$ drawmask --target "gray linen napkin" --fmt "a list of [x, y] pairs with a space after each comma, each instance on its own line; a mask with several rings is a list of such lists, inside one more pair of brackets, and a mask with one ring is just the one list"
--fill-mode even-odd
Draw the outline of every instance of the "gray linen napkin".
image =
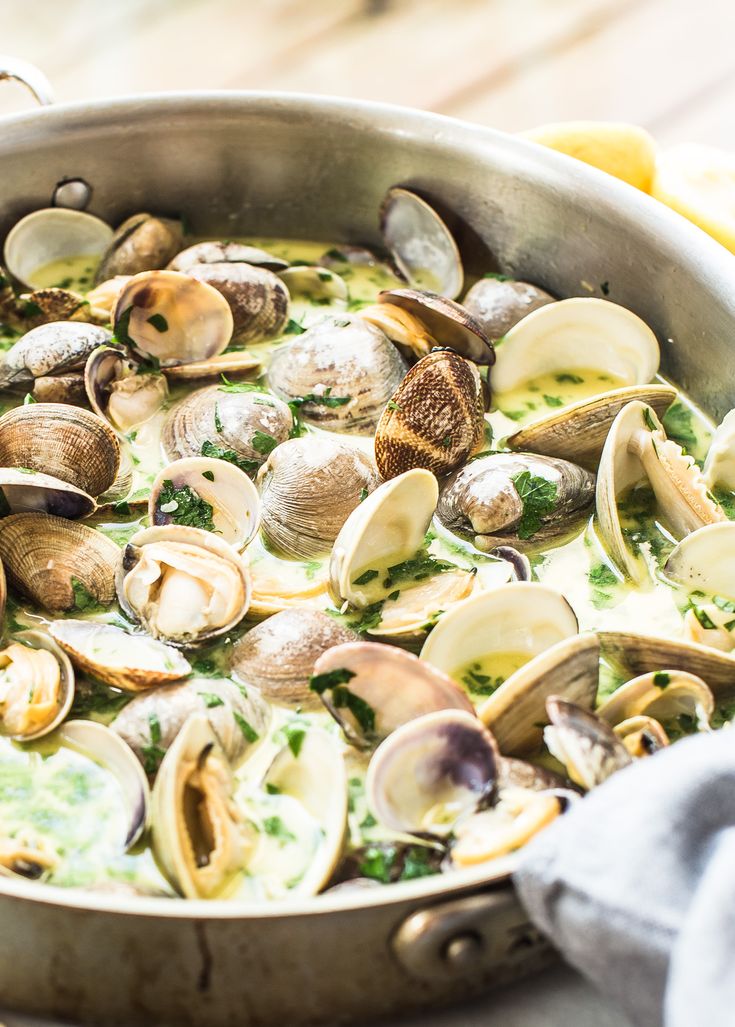
[[716, 733], [687, 739], [614, 775], [540, 835], [520, 853], [520, 867], [514, 878], [521, 897], [534, 923], [553, 940], [565, 958], [620, 1004], [632, 1021], [642, 1027], [730, 1027], [735, 1024], [735, 729], [727, 728]]

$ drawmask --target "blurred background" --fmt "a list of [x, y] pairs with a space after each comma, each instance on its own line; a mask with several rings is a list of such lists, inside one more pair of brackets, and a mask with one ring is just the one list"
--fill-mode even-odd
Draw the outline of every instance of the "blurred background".
[[[207, 88], [247, 88], [299, 90], [407, 104], [473, 120], [507, 130], [521, 130], [545, 121], [578, 118], [629, 120], [646, 126], [662, 143], [691, 139], [735, 148], [735, 0], [113, 0], [2, 0], [2, 51], [37, 64], [49, 77], [60, 101], [160, 90]], [[24, 109], [30, 101], [19, 85], [5, 85], [0, 90], [0, 114]]]

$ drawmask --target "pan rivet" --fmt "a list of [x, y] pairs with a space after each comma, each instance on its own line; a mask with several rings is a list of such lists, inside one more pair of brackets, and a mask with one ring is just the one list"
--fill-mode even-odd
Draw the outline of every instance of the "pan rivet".
[[479, 935], [473, 932], [467, 932], [455, 936], [445, 943], [442, 953], [445, 962], [457, 969], [470, 968], [476, 964], [481, 956], [483, 949], [483, 942]]

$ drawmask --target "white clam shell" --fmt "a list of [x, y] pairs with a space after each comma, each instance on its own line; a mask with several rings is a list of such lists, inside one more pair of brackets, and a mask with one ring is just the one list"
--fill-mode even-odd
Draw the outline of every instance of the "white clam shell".
[[707, 728], [715, 708], [714, 696], [707, 684], [699, 677], [686, 671], [662, 669], [639, 676], [620, 686], [596, 711], [597, 716], [613, 727], [630, 718], [645, 716], [664, 722], [684, 713], [693, 717]]
[[58, 704], [53, 717], [34, 731], [26, 733], [9, 735], [17, 742], [29, 742], [49, 734], [62, 724], [68, 715], [74, 700], [75, 692], [75, 676], [73, 668], [67, 656], [50, 636], [41, 631], [29, 630], [20, 633], [9, 640], [8, 646], [14, 643], [23, 643], [36, 650], [42, 649], [48, 651], [59, 665], [60, 678]]
[[735, 522], [726, 521], [702, 527], [685, 537], [672, 551], [665, 565], [665, 572], [667, 577], [693, 591], [701, 591], [711, 596], [716, 595], [735, 601]]
[[33, 288], [41, 284], [34, 276], [37, 271], [49, 263], [71, 257], [88, 256], [92, 258], [100, 257], [108, 247], [113, 237], [113, 229], [102, 220], [88, 213], [64, 208], [45, 208], [33, 212], [17, 222], [8, 234], [4, 246], [4, 263], [8, 271], [26, 286]]
[[418, 195], [400, 186], [389, 189], [383, 201], [380, 212], [381, 230], [385, 244], [400, 271], [413, 286], [426, 287], [425, 277], [428, 272], [431, 276], [429, 287], [452, 299], [461, 293], [464, 281], [464, 273], [459, 250], [450, 230], [433, 207]]
[[703, 469], [704, 478], [709, 488], [719, 486], [735, 491], [735, 409], [728, 412], [716, 430], [711, 442], [705, 461]]

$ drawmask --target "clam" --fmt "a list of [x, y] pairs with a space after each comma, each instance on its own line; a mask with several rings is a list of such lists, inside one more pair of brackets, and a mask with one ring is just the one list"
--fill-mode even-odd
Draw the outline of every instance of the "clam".
[[[314, 821], [317, 828], [312, 852], [303, 854], [308, 860], [297, 882], [290, 890], [297, 895], [313, 895], [322, 890], [330, 879], [342, 852], [347, 828], [348, 794], [345, 764], [337, 740], [325, 731], [312, 728], [305, 731], [297, 748], [291, 744], [284, 746], [275, 757], [263, 780], [263, 787], [274, 796], [275, 809], [282, 808], [289, 799], [298, 803]], [[260, 868], [270, 872], [271, 846], [263, 846], [264, 839], [261, 834], [259, 848], [266, 851], [256, 851], [249, 867], [251, 873], [257, 874]]]
[[111, 322], [117, 301], [122, 290], [132, 276], [128, 275], [119, 275], [102, 282], [86, 293], [86, 300], [88, 304], [91, 319], [103, 324]]
[[289, 262], [257, 247], [235, 242], [206, 241], [194, 244], [179, 252], [168, 265], [169, 270], [188, 272], [194, 267], [201, 264], [242, 263], [257, 267], [262, 267], [272, 271], [279, 271], [289, 267]]
[[87, 323], [94, 320], [90, 306], [83, 295], [65, 288], [55, 287], [49, 287], [34, 290], [30, 293], [21, 295], [21, 302], [24, 306], [24, 318], [26, 326], [30, 328], [53, 322], [80, 322]]
[[628, 718], [615, 725], [613, 730], [631, 756], [635, 758], [643, 758], [651, 755], [670, 744], [666, 731], [658, 720], [646, 715], [637, 715]]
[[117, 596], [125, 613], [144, 627], [153, 637], [181, 644], [192, 645], [224, 633], [238, 624], [247, 611], [250, 597], [250, 580], [246, 566], [232, 547], [209, 531], [181, 525], [169, 525], [145, 529], [132, 536], [123, 553], [116, 576]]
[[235, 766], [266, 734], [271, 717], [271, 709], [255, 688], [245, 688], [225, 678], [194, 678], [175, 684], [168, 684], [142, 693], [125, 706], [110, 726], [133, 750], [147, 772], [155, 774], [161, 760], [190, 716], [205, 714], [227, 758]]
[[111, 241], [101, 260], [96, 277], [97, 284], [117, 276], [137, 274], [141, 272], [164, 268], [180, 249], [183, 238], [181, 223], [172, 219], [155, 217], [147, 213], [140, 213], [131, 216], [121, 223], [115, 231]]
[[617, 415], [630, 401], [638, 401], [652, 408], [660, 419], [676, 397], [676, 391], [668, 385], [625, 386], [569, 405], [560, 410], [535, 420], [512, 435], [506, 442], [510, 448], [569, 460], [591, 471], [597, 471], [606, 438]]
[[256, 342], [277, 337], [285, 326], [289, 316], [289, 291], [277, 275], [263, 267], [255, 267], [244, 263], [226, 262], [222, 263], [200, 263], [189, 268], [186, 274], [218, 291], [229, 305], [233, 321], [232, 340], [237, 343]]
[[715, 696], [728, 695], [735, 687], [735, 656], [695, 642], [670, 639], [627, 632], [599, 631], [598, 636], [603, 656], [616, 667], [621, 667], [630, 675], [641, 675], [658, 672], [662, 667], [693, 674], [705, 681]]
[[287, 439], [293, 427], [293, 417], [287, 405], [268, 393], [255, 388], [221, 384], [204, 387], [191, 393], [168, 412], [161, 439], [167, 459], [204, 456], [218, 458], [234, 464], [248, 473], [255, 472], [279, 443]]
[[554, 297], [539, 287], [530, 283], [490, 274], [482, 278], [469, 289], [462, 302], [463, 307], [481, 324], [486, 335], [493, 340], [499, 340], [526, 315], [539, 308], [555, 301]]
[[119, 548], [107, 537], [84, 524], [55, 517], [45, 513], [18, 513], [0, 519], [0, 553], [11, 587], [36, 604], [52, 613], [87, 608], [95, 603], [108, 606], [115, 598], [114, 572], [119, 558]]
[[381, 260], [374, 251], [365, 246], [349, 244], [340, 244], [326, 251], [318, 260], [319, 265], [331, 269], [347, 266], [374, 267], [381, 265]]
[[15, 740], [25, 742], [37, 739], [51, 732], [62, 723], [68, 714], [74, 698], [74, 673], [68, 658], [48, 636], [39, 631], [26, 631], [15, 637], [0, 653], [0, 729]]
[[96, 508], [95, 500], [82, 490], [69, 483], [55, 477], [25, 468], [0, 467], [0, 489], [7, 505], [5, 510], [13, 513], [34, 512], [44, 512], [60, 517], [72, 519], [87, 517]]
[[253, 559], [251, 567], [252, 593], [248, 616], [251, 620], [269, 616], [279, 612], [296, 609], [325, 610], [331, 605], [327, 591], [326, 567], [307, 564], [296, 564], [279, 558], [263, 550]]
[[222, 353], [232, 337], [233, 321], [228, 303], [216, 289], [187, 275], [169, 271], [148, 271], [133, 276], [124, 286], [118, 298], [114, 313], [114, 327], [116, 338], [146, 359], [155, 360], [161, 366], [189, 363], [208, 359]]
[[259, 689], [265, 697], [274, 702], [309, 709], [318, 709], [322, 706], [314, 691], [309, 690], [309, 682], [316, 661], [333, 647], [345, 643], [357, 641], [358, 636], [321, 611], [301, 607], [280, 611], [251, 629], [233, 645], [231, 669], [238, 679]]
[[178, 650], [143, 634], [131, 633], [113, 625], [89, 620], [63, 619], [50, 622], [48, 629], [51, 636], [70, 658], [77, 668], [104, 683], [132, 693], [171, 683], [187, 676], [192, 667]]
[[395, 586], [381, 605], [379, 621], [364, 629], [369, 636], [411, 646], [419, 646], [440, 615], [484, 586], [474, 567], [468, 570], [439, 562], [437, 566], [429, 569], [414, 583], [409, 580], [406, 584], [394, 581], [395, 567], [388, 567], [388, 578]]
[[459, 818], [490, 802], [495, 787], [498, 753], [492, 734], [471, 714], [462, 710], [446, 709], [411, 720], [392, 732], [375, 751], [369, 764], [365, 787], [369, 807], [382, 826], [396, 831], [425, 832], [442, 836], [449, 833]]
[[113, 347], [101, 346], [90, 355], [85, 365], [84, 384], [87, 397], [94, 412], [107, 421], [118, 431], [125, 433], [149, 420], [161, 409], [168, 395], [168, 388], [165, 376], [152, 372], [139, 373], [138, 365], [128, 357], [124, 351]]
[[[278, 276], [286, 286], [292, 302], [292, 316], [297, 316], [301, 324], [308, 327], [308, 319], [312, 317], [308, 304], [304, 309], [305, 321], [302, 316], [293, 314], [294, 307], [304, 300], [309, 304], [323, 305], [327, 303], [332, 311], [346, 310], [349, 299], [349, 291], [344, 279], [334, 271], [326, 267], [306, 265], [293, 265], [278, 272]], [[314, 312], [317, 319], [320, 313]]]
[[459, 304], [450, 299], [432, 292], [415, 289], [392, 289], [382, 291], [378, 296], [379, 303], [386, 303], [392, 307], [397, 307], [416, 318], [439, 346], [453, 349], [460, 355], [480, 365], [491, 365], [495, 363], [495, 352], [492, 344], [488, 339], [479, 323]]
[[73, 257], [87, 256], [96, 261], [108, 247], [113, 235], [112, 229], [102, 220], [85, 212], [58, 207], [36, 210], [18, 221], [7, 235], [4, 246], [4, 263], [10, 273], [26, 286], [33, 288], [37, 281], [36, 273], [50, 263]]
[[172, 885], [187, 898], [212, 898], [245, 866], [256, 842], [255, 829], [236, 805], [233, 796], [235, 784], [230, 765], [206, 716], [202, 714], [189, 716], [162, 761], [152, 793], [151, 810], [152, 846], [161, 868]]
[[118, 473], [120, 462], [120, 446], [114, 432], [109, 425], [95, 414], [79, 408], [58, 404], [38, 404], [13, 408], [0, 417], [0, 466], [28, 469], [51, 475], [74, 485], [91, 496], [96, 497], [110, 488]]
[[523, 453], [492, 453], [477, 458], [453, 474], [443, 483], [437, 507], [437, 517], [446, 528], [472, 540], [478, 549], [485, 551], [508, 542], [517, 547], [530, 541], [535, 544], [568, 530], [575, 515], [580, 516], [593, 501], [595, 480], [594, 475], [574, 463], [556, 458]]
[[359, 317], [381, 330], [409, 361], [422, 358], [439, 345], [420, 319], [399, 305], [383, 301], [360, 308]]
[[697, 723], [701, 729], [708, 729], [715, 707], [715, 701], [712, 692], [702, 679], [694, 674], [679, 670], [657, 670], [636, 677], [619, 687], [596, 711], [597, 716], [613, 727], [630, 718], [646, 716], [663, 723], [674, 721], [681, 715], [685, 715]]
[[626, 405], [617, 416], [607, 437], [601, 458], [596, 487], [596, 513], [603, 538], [617, 567], [638, 583], [645, 579], [645, 568], [640, 557], [632, 552], [623, 535], [618, 509], [621, 498], [634, 486], [645, 481], [650, 483], [666, 521], [677, 536], [685, 535], [704, 525], [726, 520], [725, 514], [708, 493], [704, 479], [693, 459], [684, 454], [680, 446], [668, 439], [653, 409], [635, 400]]
[[12, 835], [4, 836], [0, 833], [0, 877], [17, 877], [29, 880], [38, 880], [58, 865], [59, 856], [45, 835], [30, 827], [25, 827], [19, 830], [13, 830]]
[[348, 517], [378, 485], [379, 477], [371, 458], [358, 448], [326, 436], [309, 435], [283, 442], [274, 449], [258, 473], [258, 482], [261, 492], [263, 532], [268, 541], [280, 551], [296, 559], [308, 559], [328, 552]]
[[65, 722], [58, 733], [63, 744], [78, 751], [99, 763], [113, 774], [121, 790], [126, 814], [126, 827], [124, 839], [124, 849], [131, 849], [141, 837], [147, 827], [150, 801], [150, 791], [147, 780], [138, 760], [128, 745], [109, 728], [91, 720], [74, 720]]
[[[723, 521], [721, 523], [709, 524], [691, 532], [672, 551], [665, 565], [665, 574], [671, 580], [687, 588], [690, 592], [697, 591], [710, 595], [735, 600], [735, 522]], [[732, 621], [733, 611], [722, 611], [729, 614], [726, 619]]]
[[728, 653], [735, 649], [735, 619], [733, 615], [735, 604], [731, 601], [718, 596], [717, 604], [699, 601], [686, 610], [684, 617], [684, 637], [690, 640]]
[[356, 318], [341, 321], [325, 320], [278, 349], [274, 354], [268, 371], [268, 381], [271, 389], [286, 402], [299, 402], [301, 417], [310, 424], [333, 431], [367, 433], [374, 429], [380, 413], [402, 379], [406, 369], [405, 361], [380, 329]]
[[261, 367], [260, 359], [245, 351], [235, 350], [228, 351], [206, 360], [166, 367], [162, 370], [167, 379], [176, 383], [216, 378], [220, 379], [224, 376], [239, 376], [259, 371]]
[[31, 393], [34, 400], [39, 403], [65, 403], [76, 406], [86, 406], [87, 398], [84, 383], [84, 376], [80, 373], [71, 373], [66, 375], [50, 376], [43, 376], [35, 379]]
[[4, 353], [0, 365], [0, 387], [5, 388], [26, 386], [37, 378], [65, 373], [69, 371], [83, 368], [88, 357], [97, 347], [108, 344], [112, 337], [109, 331], [99, 326], [69, 322], [57, 322], [33, 328], [25, 334]]
[[415, 555], [421, 547], [437, 501], [438, 487], [434, 475], [424, 469], [413, 469], [383, 484], [364, 500], [348, 517], [335, 541], [330, 558], [330, 591], [337, 602], [346, 601], [359, 608], [386, 598], [394, 589], [394, 583], [385, 577], [388, 568], [402, 563]]
[[432, 206], [414, 192], [401, 187], [393, 187], [387, 192], [380, 209], [380, 227], [384, 243], [398, 269], [411, 285], [419, 287], [427, 286], [452, 299], [459, 295], [463, 288], [464, 274], [460, 253], [450, 230]]
[[330, 883], [329, 892], [365, 890], [417, 877], [441, 873], [446, 855], [446, 846], [436, 838], [421, 837], [408, 841], [394, 839], [390, 841], [376, 841], [350, 849], [342, 858]]
[[441, 710], [461, 710], [474, 715], [474, 708], [466, 695], [448, 675], [413, 655], [395, 647], [373, 642], [350, 642], [327, 649], [316, 661], [309, 688], [319, 695], [327, 709], [341, 727], [352, 744], [362, 747], [377, 743], [401, 726], [418, 717]]
[[244, 472], [231, 463], [207, 457], [191, 457], [174, 461], [159, 472], [151, 487], [148, 509], [151, 525], [188, 525], [214, 532], [226, 542], [240, 549], [248, 545], [258, 531], [260, 520], [260, 500], [256, 488]]
[[455, 839], [450, 849], [451, 864], [457, 867], [475, 866], [511, 853], [522, 847], [540, 831], [554, 821], [565, 808], [566, 798], [551, 791], [531, 791], [520, 788], [515, 788], [502, 793], [493, 807], [475, 813], [458, 823], [455, 832]]
[[383, 479], [387, 480], [414, 467], [423, 467], [439, 476], [447, 474], [466, 461], [482, 439], [485, 427], [481, 380], [475, 365], [451, 351], [435, 351], [424, 357], [411, 368], [392, 396], [380, 417], [375, 433], [375, 451], [378, 468]]
[[558, 791], [566, 786], [566, 778], [546, 768], [519, 758], [501, 756], [498, 761], [497, 774], [497, 785], [499, 793], [510, 790], [521, 789], [525, 791], [546, 791], [553, 790]]
[[714, 433], [703, 467], [703, 474], [708, 487], [712, 489], [718, 486], [725, 489], [735, 490], [735, 410], [731, 410], [726, 415]]
[[591, 298], [572, 298], [545, 305], [528, 314], [507, 332], [498, 348], [492, 377], [495, 393], [503, 393], [519, 387], [531, 379], [548, 374], [594, 369], [618, 379], [622, 385], [642, 385], [650, 382], [657, 372], [660, 356], [658, 343], [653, 332], [639, 317], [625, 308], [606, 300]]
[[600, 784], [615, 772], [632, 763], [632, 758], [623, 744], [607, 724], [588, 710], [558, 696], [550, 696], [546, 702], [546, 709], [551, 724], [544, 729], [544, 740], [550, 752], [564, 765], [571, 780], [588, 791]]

